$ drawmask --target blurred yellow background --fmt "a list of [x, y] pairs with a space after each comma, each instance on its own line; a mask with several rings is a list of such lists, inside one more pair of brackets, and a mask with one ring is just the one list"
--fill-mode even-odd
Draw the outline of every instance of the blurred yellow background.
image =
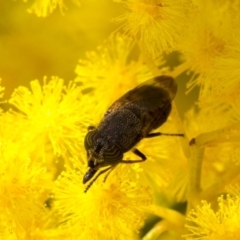
[[84, 57], [86, 51], [93, 50], [103, 42], [116, 27], [116, 24], [111, 22], [111, 19], [120, 14], [123, 10], [122, 6], [111, 1], [97, 1], [91, 0], [83, 2], [79, 8], [70, 1], [65, 2], [66, 8], [62, 14], [58, 8], [49, 16], [45, 18], [38, 17], [33, 14], [28, 14], [27, 9], [31, 6], [32, 2], [24, 3], [21, 1], [7, 1], [1, 1], [0, 16], [1, 16], [0, 27], [0, 76], [2, 79], [2, 85], [6, 87], [5, 96], [8, 99], [14, 88], [20, 85], [25, 85], [30, 81], [36, 79], [41, 79], [45, 76], [58, 76], [65, 79], [66, 81], [71, 80], [76, 76], [74, 71], [79, 59]]
[[[84, 59], [86, 51], [93, 51], [107, 39], [111, 33], [118, 29], [120, 25], [111, 21], [125, 12], [123, 5], [110, 0], [94, 1], [96, 0], [81, 1], [80, 7], [69, 1], [65, 1], [65, 7], [62, 13], [58, 7], [50, 14], [46, 18], [38, 17], [34, 14], [30, 14], [27, 10], [32, 5], [34, 1], [29, 1], [26, 3], [18, 1], [5, 0], [1, 2], [0, 14], [1, 18], [0, 25], [0, 78], [5, 89], [4, 99], [9, 99], [14, 89], [21, 85], [28, 86], [30, 81], [36, 79], [42, 80], [44, 76], [58, 76], [66, 81], [73, 80], [76, 76], [75, 69], [79, 59]], [[176, 102], [182, 116], [185, 111], [192, 105], [190, 99], [195, 100], [197, 96], [197, 89], [191, 92], [187, 100], [182, 96], [185, 96], [187, 77], [178, 78], [178, 93], [176, 97]], [[173, 54], [169, 61], [174, 63], [176, 55]]]

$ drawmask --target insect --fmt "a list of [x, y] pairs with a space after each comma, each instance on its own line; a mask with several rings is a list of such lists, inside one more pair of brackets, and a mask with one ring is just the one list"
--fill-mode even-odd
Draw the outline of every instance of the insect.
[[[87, 183], [91, 178], [92, 180], [85, 189], [85, 193], [97, 179], [101, 175], [107, 172], [104, 181], [105, 181], [109, 174], [119, 163], [124, 164], [128, 164], [142, 162], [147, 159], [145, 155], [134, 146], [142, 139], [156, 137], [161, 135], [178, 136], [185, 136], [182, 134], [172, 134], [156, 132], [152, 132], [152, 130], [156, 129], [166, 121], [171, 111], [171, 103], [177, 91], [177, 86], [175, 81], [172, 77], [163, 75], [164, 76], [158, 76], [146, 81], [135, 88], [129, 91], [112, 104], [107, 111], [99, 125], [96, 127], [92, 126], [88, 127], [88, 132], [85, 137], [84, 143], [87, 154], [89, 168], [83, 178], [83, 184]], [[123, 160], [123, 154], [132, 149], [133, 153], [138, 156], [141, 160]], [[105, 167], [105, 170], [97, 171]], [[94, 179], [93, 176], [98, 172]]]

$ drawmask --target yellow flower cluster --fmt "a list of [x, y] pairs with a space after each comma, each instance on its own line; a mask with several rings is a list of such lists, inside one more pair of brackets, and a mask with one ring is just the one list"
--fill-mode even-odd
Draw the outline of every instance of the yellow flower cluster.
[[235, 195], [220, 196], [218, 199], [218, 209], [216, 212], [212, 209], [210, 204], [205, 201], [203, 201], [201, 206], [198, 206], [196, 210], [192, 210], [187, 218], [193, 225], [187, 225], [187, 227], [191, 233], [186, 235], [186, 239], [189, 240], [197, 239], [202, 240], [204, 239], [213, 240], [217, 239], [222, 240], [228, 239], [229, 240], [233, 240], [238, 239], [240, 231], [239, 224], [238, 224], [240, 217], [239, 211], [240, 205], [240, 197], [239, 193]]
[[[4, 3], [2, 9], [12, 9], [12, 16], [5, 11], [2, 17], [0, 48], [4, 61], [0, 59], [0, 76], [3, 80], [0, 87], [0, 184], [0, 240], [40, 240], [123, 239], [162, 240], [166, 239], [209, 240], [237, 239], [240, 233], [239, 222], [240, 195], [238, 186], [240, 179], [240, 93], [240, 43], [239, 16], [240, 4], [238, 0], [178, 0], [116, 0], [110, 3], [90, 1], [37, 0], [26, 3], [28, 11], [24, 13], [20, 3]], [[160, 75], [174, 76], [178, 85], [178, 92], [172, 103], [172, 109], [167, 121], [155, 132], [184, 134], [184, 137], [170, 137], [165, 135], [141, 140], [136, 147], [148, 158], [144, 163], [119, 164], [108, 172], [101, 173], [102, 168], [98, 170], [91, 188], [83, 183], [89, 167], [84, 141], [89, 126], [97, 127], [110, 105], [128, 91], [147, 80]], [[6, 53], [15, 53], [10, 44], [19, 41], [18, 52], [23, 60], [14, 59], [14, 67], [21, 66], [18, 71], [10, 67], [13, 58], [5, 58]], [[21, 83], [22, 72], [29, 73], [32, 78], [44, 79]], [[123, 160], [140, 160], [132, 151], [124, 154]], [[110, 27], [97, 28], [109, 21], [113, 20]], [[40, 33], [35, 39], [31, 33], [35, 28]], [[28, 37], [16, 35], [28, 31]], [[58, 7], [66, 15], [57, 14]], [[19, 84], [11, 80], [19, 76]], [[41, 54], [41, 49], [48, 50]], [[40, 42], [34, 43], [38, 37]]]
[[187, 8], [187, 4], [192, 3], [187, 0], [179, 1], [176, 5], [176, 1], [170, 0], [157, 1], [155, 0], [119, 0], [118, 2], [123, 3], [125, 7], [130, 11], [115, 19], [118, 21], [127, 21], [123, 26], [124, 31], [128, 34], [136, 38], [140, 43], [144, 44], [149, 52], [154, 56], [158, 56], [158, 53], [164, 51], [169, 51], [175, 49], [176, 42], [180, 35], [187, 20], [188, 13]]
[[[135, 171], [125, 166], [121, 166], [111, 175], [110, 175], [106, 182], [102, 183], [100, 180], [95, 183], [87, 194], [83, 192], [85, 187], [82, 183], [83, 173], [81, 170], [73, 170], [69, 169], [59, 177], [53, 190], [54, 205], [60, 216], [60, 228], [68, 232], [72, 239], [83, 239], [87, 238], [94, 239], [134, 239], [143, 223], [145, 212], [152, 202], [149, 188], [141, 185], [138, 180]], [[80, 165], [79, 168], [84, 169], [84, 165]]]
[[48, 143], [50, 143], [54, 154], [57, 155], [77, 156], [77, 155], [81, 149], [81, 144], [78, 140], [82, 138], [80, 129], [84, 127], [84, 121], [78, 114], [83, 108], [84, 101], [80, 101], [81, 95], [81, 88], [76, 86], [74, 83], [70, 82], [68, 86], [64, 86], [64, 80], [57, 77], [51, 77], [53, 78], [49, 81], [44, 77], [42, 84], [37, 80], [30, 82], [30, 90], [25, 87], [20, 87], [15, 90], [9, 102], [20, 111], [12, 113], [18, 117], [24, 118], [25, 126], [25, 131], [23, 137], [25, 137], [32, 143], [32, 147], [39, 150], [39, 154], [47, 152], [44, 148], [40, 150], [39, 146], [43, 146], [47, 147]]

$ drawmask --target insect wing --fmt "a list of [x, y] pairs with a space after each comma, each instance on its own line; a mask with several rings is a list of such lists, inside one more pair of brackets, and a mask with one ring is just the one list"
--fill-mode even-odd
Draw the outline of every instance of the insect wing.
[[177, 91], [177, 86], [175, 81], [172, 77], [163, 75], [164, 76], [159, 76], [146, 81], [135, 88], [129, 91], [112, 104], [108, 110], [106, 115], [120, 108], [122, 108], [130, 104], [137, 104], [141, 108], [147, 111], [153, 111], [156, 109], [160, 109], [165, 107], [165, 105], [171, 103]]

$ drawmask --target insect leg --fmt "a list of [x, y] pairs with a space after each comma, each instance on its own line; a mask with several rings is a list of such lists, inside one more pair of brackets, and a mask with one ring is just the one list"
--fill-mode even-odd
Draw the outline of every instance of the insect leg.
[[173, 133], [165, 133], [157, 132], [155, 133], [150, 133], [144, 138], [150, 138], [158, 136], [177, 136], [184, 137], [184, 134], [175, 133], [177, 134]]
[[[112, 166], [109, 167], [99, 172], [96, 176], [87, 186], [84, 192], [85, 194], [88, 190], [97, 179], [98, 177], [112, 168], [114, 167]], [[115, 165], [114, 166], [115, 168]]]
[[141, 162], [145, 161], [147, 159], [145, 155], [137, 149], [135, 148], [133, 151], [133, 153], [140, 157], [142, 159], [140, 160], [123, 160], [119, 163], [124, 163], [129, 164]]

